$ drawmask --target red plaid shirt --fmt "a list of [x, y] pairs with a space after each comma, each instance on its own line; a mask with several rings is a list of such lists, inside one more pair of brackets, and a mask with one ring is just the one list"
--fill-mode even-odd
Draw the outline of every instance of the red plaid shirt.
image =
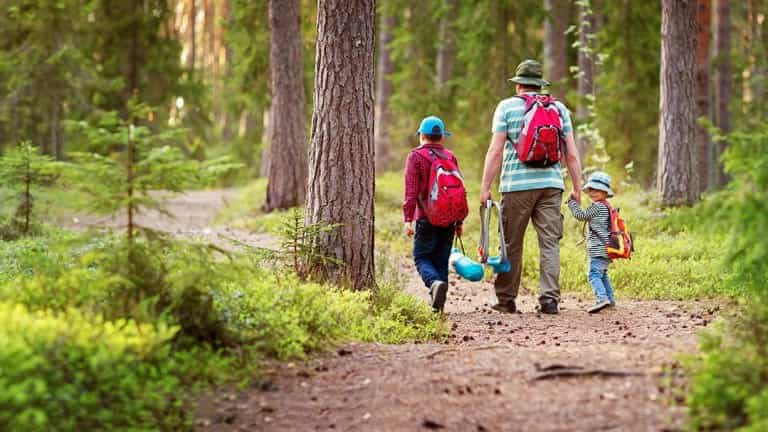
[[[415, 151], [411, 151], [406, 161], [405, 176], [405, 188], [403, 210], [404, 222], [411, 222], [424, 218], [423, 211], [419, 204], [419, 200], [425, 202], [428, 197], [429, 181], [431, 161], [419, 154]], [[434, 149], [450, 157], [458, 168], [458, 163], [456, 157], [441, 144], [429, 143], [422, 146], [422, 147]]]

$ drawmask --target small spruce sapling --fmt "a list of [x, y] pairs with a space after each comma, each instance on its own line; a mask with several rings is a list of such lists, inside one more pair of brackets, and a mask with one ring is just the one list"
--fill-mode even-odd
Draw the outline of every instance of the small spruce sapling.
[[2, 230], [3, 237], [12, 238], [19, 236], [27, 236], [33, 233], [38, 225], [37, 221], [35, 204], [37, 197], [37, 192], [42, 188], [52, 185], [58, 178], [62, 165], [46, 155], [42, 155], [37, 147], [33, 146], [30, 142], [26, 141], [19, 144], [18, 147], [0, 159], [0, 183], [11, 190], [17, 202], [15, 213], [11, 218], [10, 223]]
[[146, 105], [131, 103], [131, 121], [124, 120], [115, 112], [106, 113], [94, 124], [83, 122], [68, 122], [69, 130], [78, 132], [93, 145], [120, 150], [106, 156], [94, 153], [74, 153], [70, 155], [76, 163], [70, 171], [70, 178], [74, 186], [90, 196], [86, 210], [97, 214], [108, 215], [123, 213], [126, 219], [125, 234], [130, 244], [138, 231], [151, 232], [147, 228], [139, 226], [136, 221], [136, 214], [146, 210], [155, 210], [166, 214], [162, 203], [169, 195], [181, 193], [186, 189], [199, 187], [238, 167], [225, 158], [200, 162], [189, 158], [174, 144], [179, 142], [186, 131], [182, 129], [172, 128], [156, 131], [137, 123], [134, 119], [147, 118], [151, 110]]

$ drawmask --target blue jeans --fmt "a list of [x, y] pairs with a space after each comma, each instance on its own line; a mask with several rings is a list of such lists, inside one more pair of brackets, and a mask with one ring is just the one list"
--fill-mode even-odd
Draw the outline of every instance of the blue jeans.
[[596, 302], [608, 301], [615, 304], [614, 294], [608, 275], [608, 268], [611, 261], [607, 258], [601, 257], [590, 257], [588, 277], [589, 282], [591, 285], [596, 298]]
[[413, 249], [413, 255], [416, 267], [425, 285], [429, 288], [434, 281], [438, 280], [448, 282], [448, 272], [449, 258], [452, 247], [455, 229], [452, 227], [442, 228], [431, 225], [427, 220], [420, 220], [416, 222]]

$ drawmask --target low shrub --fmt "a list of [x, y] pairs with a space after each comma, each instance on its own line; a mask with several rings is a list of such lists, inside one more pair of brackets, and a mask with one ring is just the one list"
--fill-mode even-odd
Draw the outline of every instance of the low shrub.
[[324, 348], [335, 342], [358, 340], [388, 343], [400, 343], [437, 337], [444, 331], [442, 322], [423, 302], [394, 288], [381, 288], [377, 294], [339, 289], [334, 287], [301, 281], [294, 275], [275, 272], [257, 271], [244, 283], [232, 283], [225, 285], [216, 297], [216, 306], [230, 328], [236, 329], [244, 343], [254, 346], [258, 351], [281, 359], [302, 357], [309, 351]]
[[69, 431], [92, 430], [177, 430], [188, 426], [181, 389], [184, 371], [200, 361], [198, 357], [194, 363], [183, 357], [176, 357], [169, 344], [178, 329], [161, 323], [152, 325], [126, 320], [112, 322], [88, 315], [71, 308], [63, 312], [31, 311], [24, 306], [7, 302], [0, 302], [0, 387], [0, 429], [14, 431], [49, 430]]
[[687, 359], [686, 365], [692, 375], [687, 403], [690, 409], [690, 425], [693, 430], [718, 430], [763, 431], [768, 429], [768, 345], [768, 308], [763, 297], [761, 301], [745, 307], [745, 313], [741, 316], [732, 318], [728, 321], [720, 321], [701, 337], [700, 354]]

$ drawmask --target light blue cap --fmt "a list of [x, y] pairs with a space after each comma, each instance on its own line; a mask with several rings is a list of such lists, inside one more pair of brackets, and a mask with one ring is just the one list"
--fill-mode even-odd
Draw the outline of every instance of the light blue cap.
[[418, 134], [441, 135], [448, 136], [452, 135], [445, 128], [443, 121], [439, 118], [435, 116], [430, 116], [423, 119], [421, 123], [419, 128], [416, 133]]
[[604, 191], [608, 194], [608, 197], [613, 197], [614, 193], [611, 188], [611, 176], [604, 172], [600, 171], [596, 171], [589, 176], [587, 183], [583, 186], [582, 190], [592, 189]]

